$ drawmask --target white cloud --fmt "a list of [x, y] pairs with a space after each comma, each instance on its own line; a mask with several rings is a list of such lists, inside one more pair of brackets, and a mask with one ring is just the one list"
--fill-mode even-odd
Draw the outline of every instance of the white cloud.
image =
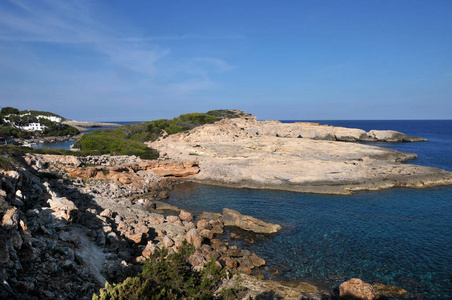
[[[178, 57], [172, 56], [171, 48], [165, 45], [166, 40], [181, 40], [183, 45], [185, 39], [202, 39], [202, 36], [188, 35], [182, 36], [130, 37], [129, 33], [137, 31], [133, 23], [104, 23], [95, 17], [100, 11], [89, 1], [12, 0], [0, 2], [0, 79], [0, 91], [0, 98], [4, 96], [27, 105], [38, 99], [43, 104], [61, 101], [79, 101], [80, 105], [93, 106], [95, 102], [113, 99], [118, 106], [122, 102], [125, 106], [131, 103], [131, 97], [135, 97], [138, 103], [150, 98], [182, 101], [209, 89], [216, 85], [214, 81], [215, 75], [235, 68], [223, 59], [212, 57], [199, 57], [181, 56], [181, 50]], [[220, 38], [225, 39], [242, 37], [225, 36]], [[216, 37], [203, 37], [210, 40]]]

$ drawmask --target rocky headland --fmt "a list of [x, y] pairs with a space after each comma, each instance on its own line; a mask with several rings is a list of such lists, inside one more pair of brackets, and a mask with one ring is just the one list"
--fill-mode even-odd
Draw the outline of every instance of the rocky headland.
[[65, 120], [61, 123], [72, 126], [76, 128], [81, 132], [86, 132], [92, 130], [88, 128], [110, 127], [119, 127], [123, 125], [117, 123], [97, 122], [82, 121], [70, 120]]
[[426, 139], [415, 137], [409, 137], [400, 132], [375, 130], [368, 131], [330, 126], [313, 123], [282, 123], [278, 121], [257, 121], [255, 117], [248, 116], [244, 118], [225, 119], [215, 123], [201, 126], [190, 131], [167, 136], [148, 144], [153, 148], [158, 149], [163, 157], [181, 161], [190, 161], [196, 159], [200, 169], [199, 173], [190, 179], [197, 182], [236, 187], [288, 190], [293, 191], [345, 195], [361, 190], [378, 190], [396, 187], [405, 187], [420, 188], [438, 185], [452, 184], [452, 173], [444, 170], [404, 163], [411, 159], [415, 159], [417, 155], [369, 145], [363, 142], [420, 142]]

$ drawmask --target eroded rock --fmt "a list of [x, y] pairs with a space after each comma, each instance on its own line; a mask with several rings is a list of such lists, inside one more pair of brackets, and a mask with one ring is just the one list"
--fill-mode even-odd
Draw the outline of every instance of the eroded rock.
[[227, 208], [223, 208], [223, 214], [221, 220], [225, 226], [236, 226], [244, 230], [251, 231], [258, 233], [274, 233], [281, 229], [281, 225], [275, 224], [267, 223], [253, 217], [249, 216], [243, 215], [237, 211]]

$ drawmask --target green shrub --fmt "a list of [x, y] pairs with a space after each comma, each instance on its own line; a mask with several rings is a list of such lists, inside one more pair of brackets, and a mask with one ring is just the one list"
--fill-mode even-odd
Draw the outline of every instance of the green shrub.
[[3, 107], [0, 112], [4, 116], [12, 114], [14, 115], [19, 114], [19, 110], [17, 108], [9, 107]]
[[193, 270], [187, 260], [193, 251], [193, 247], [186, 244], [176, 253], [168, 255], [167, 249], [163, 249], [157, 252], [148, 260], [144, 264], [141, 273], [135, 277], [130, 277], [121, 283], [111, 285], [107, 283], [104, 289], [101, 290], [99, 295], [93, 295], [93, 300], [136, 299], [215, 299], [214, 293], [218, 288], [222, 280], [225, 276], [225, 271], [221, 267], [217, 267], [214, 260], [209, 262], [202, 271], [197, 271]]
[[103, 154], [118, 155], [133, 155], [141, 157], [143, 159], [155, 159], [159, 157], [158, 151], [147, 146], [140, 142], [118, 136], [107, 131], [102, 131], [98, 132], [94, 132], [89, 134], [83, 135], [81, 139], [75, 143], [74, 147], [81, 148], [80, 154], [87, 155], [99, 155]]

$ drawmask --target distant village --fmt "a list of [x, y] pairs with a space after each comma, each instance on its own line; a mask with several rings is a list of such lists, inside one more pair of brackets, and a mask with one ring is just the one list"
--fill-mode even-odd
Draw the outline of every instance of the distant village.
[[28, 139], [37, 136], [59, 136], [74, 135], [79, 133], [77, 129], [69, 125], [62, 124], [63, 118], [53, 113], [42, 111], [27, 110], [19, 111], [19, 109], [11, 107], [3, 107], [0, 111], [0, 144], [9, 144], [17, 142], [17, 138]]

